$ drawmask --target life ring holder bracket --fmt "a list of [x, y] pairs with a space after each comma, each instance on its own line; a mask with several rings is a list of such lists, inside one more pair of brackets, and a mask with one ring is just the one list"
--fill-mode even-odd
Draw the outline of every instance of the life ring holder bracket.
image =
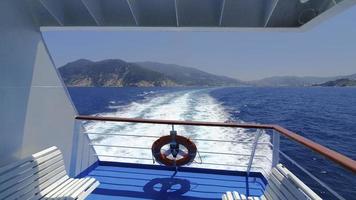
[[[169, 135], [162, 136], [153, 143], [151, 148], [154, 159], [156, 161], [160, 164], [167, 166], [178, 167], [185, 165], [187, 165], [193, 162], [197, 154], [197, 148], [194, 142], [193, 143], [190, 139], [183, 136], [177, 135], [176, 131], [172, 130]], [[163, 146], [165, 146], [166, 145], [170, 145], [171, 151], [174, 158], [174, 159], [169, 158], [168, 155], [165, 154], [161, 152]], [[179, 152], [179, 145], [181, 145], [185, 147], [188, 151], [188, 152], [183, 155], [182, 154], [180, 159], [175, 159], [177, 154], [177, 149]]]

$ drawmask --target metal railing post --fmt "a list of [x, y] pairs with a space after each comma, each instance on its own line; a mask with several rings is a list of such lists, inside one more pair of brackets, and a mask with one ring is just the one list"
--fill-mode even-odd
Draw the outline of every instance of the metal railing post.
[[272, 163], [272, 167], [275, 167], [279, 162], [279, 158], [280, 160], [279, 156], [280, 140], [280, 134], [277, 132], [273, 130], [272, 139], [273, 146]]
[[76, 118], [74, 125], [73, 132], [72, 149], [71, 159], [69, 173], [72, 177], [75, 177], [76, 175], [77, 162], [78, 150], [80, 145], [79, 144], [79, 136], [81, 132], [81, 126], [82, 128], [81, 120], [77, 120]]
[[250, 193], [249, 188], [249, 181], [248, 181], [251, 168], [252, 168], [253, 160], [255, 156], [256, 148], [257, 150], [258, 141], [260, 137], [262, 134], [263, 133], [259, 130], [258, 129], [256, 136], [255, 136], [253, 145], [249, 161], [246, 172], [246, 194], [247, 196], [251, 195], [248, 193]]
[[247, 172], [247, 175], [248, 177], [252, 166], [254, 157], [255, 157], [255, 153], [257, 148], [258, 142], [259, 139], [262, 134], [263, 133], [259, 130], [258, 129], [256, 136], [255, 136], [253, 145], [249, 161], [246, 172]]

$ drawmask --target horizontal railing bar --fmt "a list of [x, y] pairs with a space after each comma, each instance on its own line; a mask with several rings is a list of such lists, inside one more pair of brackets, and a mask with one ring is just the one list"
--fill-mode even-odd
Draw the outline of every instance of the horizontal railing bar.
[[[148, 160], [152, 161], [154, 159], [150, 158], [135, 157], [125, 156], [119, 156], [111, 155], [99, 154], [95, 154], [95, 156], [110, 157], [118, 158], [131, 159], [144, 160]], [[204, 164], [211, 165], [223, 166], [240, 167], [247, 167], [244, 165], [240, 165], [228, 164], [214, 163], [206, 162], [204, 162], [200, 164]], [[262, 169], [264, 168], [257, 166], [252, 167], [254, 168], [258, 168]]]
[[[192, 140], [197, 141], [204, 141], [219, 142], [234, 143], [249, 144], [251, 144], [252, 145], [250, 141], [239, 141], [229, 140], [231, 141], [227, 140], [220, 140], [210, 139], [206, 139], [196, 138], [198, 139], [193, 138]], [[257, 144], [269, 144], [269, 142], [260, 142]]]
[[144, 119], [134, 118], [125, 118], [111, 117], [89, 116], [78, 116], [74, 119], [81, 120], [108, 121], [119, 122], [126, 122], [143, 123], [158, 124], [181, 125], [205, 126], [218, 127], [244, 128], [269, 129], [274, 130], [290, 139], [295, 141], [303, 145], [324, 156], [336, 163], [353, 172], [356, 173], [356, 161], [341, 154], [308, 139], [278, 125], [266, 124], [259, 124], [237, 123], [211, 122], [191, 121], [165, 120]]
[[218, 163], [205, 162], [200, 164], [204, 164], [211, 165], [221, 166], [225, 166], [238, 167], [247, 167], [247, 164], [246, 166], [244, 165], [238, 165], [230, 164]]
[[101, 144], [88, 144], [91, 146], [97, 146], [108, 147], [123, 148], [139, 149], [143, 149], [148, 150], [152, 148], [144, 147], [128, 146], [113, 145]]
[[[247, 163], [246, 165], [238, 165], [230, 164], [218, 163], [204, 162], [202, 164], [210, 165], [223, 166], [239, 167], [243, 167], [243, 168], [247, 167]], [[251, 168], [256, 168], [263, 169], [263, 168], [258, 166], [255, 166]]]
[[[161, 136], [145, 135], [138, 135], [126, 134], [122, 134], [100, 133], [84, 132], [84, 134], [99, 135], [122, 136], [142, 137], [154, 138], [158, 138]], [[191, 138], [192, 140], [197, 141], [221, 142], [234, 143], [249, 144], [252, 142], [242, 141], [224, 140], [204, 139], [200, 139], [202, 138], [197, 139], [195, 138]], [[268, 142], [260, 142], [257, 144], [266, 144], [270, 145], [272, 143]]]
[[[221, 155], [225, 155], [240, 156], [251, 156], [248, 154], [241, 154], [235, 153], [219, 152], [203, 151], [199, 151], [199, 153], [214, 154]], [[267, 157], [264, 155], [255, 155], [258, 157]]]
[[300, 165], [295, 161], [283, 152], [281, 151], [279, 151], [281, 155], [291, 162], [293, 164], [296, 166], [310, 177], [317, 182], [326, 189], [332, 194], [336, 197], [341, 200], [345, 200], [344, 198], [335, 191], [332, 189], [326, 184], [311, 173], [303, 167]]
[[278, 125], [274, 125], [274, 130], [275, 130], [281, 134], [307, 147], [324, 156], [331, 160], [347, 169], [348, 169], [354, 173], [356, 173], [356, 161], [328, 148], [323, 146], [304, 137], [297, 134]]
[[[152, 148], [146, 147], [129, 146], [114, 145], [104, 144], [92, 144], [91, 142], [90, 146], [97, 146], [108, 147], [123, 148], [140, 149], [150, 150]], [[241, 156], [251, 156], [248, 154], [241, 154], [235, 153], [219, 152], [203, 151], [199, 151], [199, 153], [211, 154], [224, 155]], [[257, 157], [264, 158], [267, 156], [263, 155], [254, 155]]]
[[[99, 133], [87, 132], [83, 132], [84, 134], [95, 135], [100, 135], [117, 136], [125, 136], [140, 137], [157, 138], [161, 137], [159, 136], [147, 135], [143, 135], [125, 134], [121, 134], [103, 133]], [[248, 144], [252, 143], [251, 142], [243, 141], [223, 140], [208, 139], [204, 139], [198, 138], [199, 139], [194, 138], [190, 138], [195, 141], [200, 141], [217, 142], [235, 143]], [[257, 144], [266, 144], [270, 145], [272, 143], [268, 142], [260, 142]]]
[[154, 159], [152, 158], [148, 158], [138, 157], [122, 156], [109, 155], [101, 154], [95, 154], [96, 156], [109, 157], [119, 158], [130, 159], [144, 160], [148, 160], [152, 161]]
[[94, 133], [84, 132], [84, 134], [93, 135], [100, 135], [115, 136], [122, 136], [126, 137], [124, 136], [135, 137], [141, 137], [154, 138], [158, 138], [161, 136], [145, 135], [141, 135], [125, 134], [115, 134], [107, 133], [109, 134], [103, 133]]
[[265, 124], [266, 125], [259, 124], [237, 123], [232, 123], [212, 122], [190, 121], [168, 120], [147, 119], [133, 118], [125, 118], [111, 117], [89, 116], [84, 116], [80, 115], [74, 119], [81, 120], [104, 121], [123, 122], [143, 123], [158, 124], [179, 125], [183, 125], [204, 126], [222, 127], [239, 128], [243, 128], [264, 129], [273, 129], [273, 125], [269, 125]]

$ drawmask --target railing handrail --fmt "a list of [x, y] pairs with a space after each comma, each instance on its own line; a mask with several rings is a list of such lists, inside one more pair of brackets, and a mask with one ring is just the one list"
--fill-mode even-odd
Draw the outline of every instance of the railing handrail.
[[145, 123], [157, 124], [180, 125], [207, 126], [218, 127], [243, 128], [269, 129], [274, 130], [287, 137], [301, 144], [322, 155], [334, 162], [351, 171], [356, 174], [356, 161], [348, 157], [328, 148], [323, 146], [304, 137], [298, 134], [293, 132], [278, 125], [268, 124], [237, 123], [223, 122], [213, 122], [191, 121], [167, 120], [148, 119], [132, 118], [109, 117], [93, 116], [86, 116], [80, 115], [74, 119], [80, 120], [101, 121], [122, 122]]
[[246, 128], [267, 129], [273, 129], [273, 125], [262, 124], [258, 124], [236, 123], [214, 122], [191, 121], [169, 120], [148, 119], [136, 118], [129, 118], [113, 117], [91, 116], [86, 116], [80, 115], [75, 118], [76, 119], [81, 120], [102, 121], [123, 122], [143, 123], [158, 124], [179, 125], [184, 125], [205, 126], [225, 127], [236, 128]]

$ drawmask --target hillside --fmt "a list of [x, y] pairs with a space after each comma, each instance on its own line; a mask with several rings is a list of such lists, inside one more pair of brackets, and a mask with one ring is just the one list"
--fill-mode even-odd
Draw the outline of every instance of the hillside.
[[279, 76], [271, 77], [253, 81], [252, 81], [247, 82], [251, 85], [257, 86], [274, 87], [296, 87], [311, 86], [323, 83], [330, 81], [333, 81], [339, 79], [356, 79], [356, 74], [352, 74], [352, 75], [339, 76], [329, 77], [319, 77], [307, 76], [303, 77], [293, 76]]
[[59, 68], [59, 71], [66, 85], [72, 87], [78, 86], [91, 87], [116, 87], [131, 86], [135, 87], [148, 86], [172, 86], [176, 85], [176, 84], [160, 73], [143, 68], [135, 64], [130, 63], [120, 60], [105, 60], [97, 62], [93, 62], [88, 60], [81, 59], [67, 64]]
[[153, 71], [159, 72], [165, 75], [175, 82], [181, 85], [192, 86], [234, 86], [243, 84], [243, 82], [236, 79], [231, 78], [223, 76], [219, 76], [208, 73], [194, 68], [176, 65], [174, 64], [166, 64], [154, 62], [137, 62], [138, 65], [144, 68], [149, 69]]
[[155, 86], [159, 87], [178, 86], [236, 86], [242, 83], [237, 80], [228, 77], [218, 76], [192, 68], [175, 65], [149, 62], [134, 63], [130, 63], [117, 59], [106, 60], [95, 62], [89, 60], [81, 59], [67, 64], [59, 68], [59, 71], [66, 85], [70, 87], [122, 87], [126, 86], [141, 87], [148, 87]]
[[325, 82], [326, 83], [318, 84], [317, 84], [313, 86], [329, 87], [347, 87], [356, 86], [356, 80], [346, 79], [337, 79], [337, 80]]

